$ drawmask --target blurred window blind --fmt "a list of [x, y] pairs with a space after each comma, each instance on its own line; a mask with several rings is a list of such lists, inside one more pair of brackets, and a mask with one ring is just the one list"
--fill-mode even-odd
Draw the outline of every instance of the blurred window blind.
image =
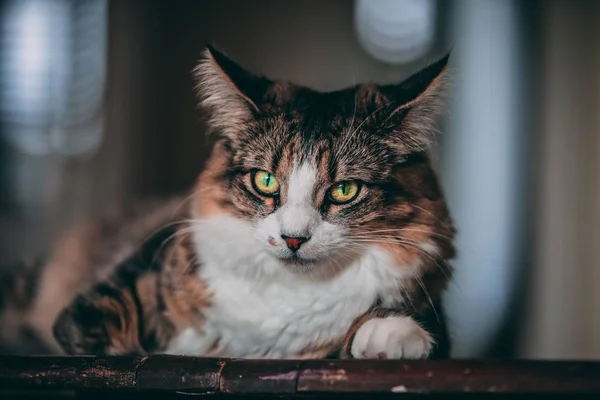
[[48, 154], [75, 155], [92, 152], [99, 146], [102, 138], [104, 108], [103, 103], [106, 75], [107, 31], [107, 0], [5, 0], [0, 3], [1, 10], [0, 67], [0, 118], [2, 136], [12, 147], [27, 154]]

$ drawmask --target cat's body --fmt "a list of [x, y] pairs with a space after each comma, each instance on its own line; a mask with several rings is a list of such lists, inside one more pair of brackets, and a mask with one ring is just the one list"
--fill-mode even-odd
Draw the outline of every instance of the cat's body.
[[[14, 302], [4, 287], [4, 310], [21, 306], [24, 325], [52, 349], [53, 335], [63, 352], [79, 354], [140, 354], [154, 352], [207, 356], [262, 358], [319, 358], [331, 356], [365, 358], [447, 357], [449, 346], [439, 298], [452, 273], [447, 260], [454, 256], [452, 223], [425, 148], [440, 106], [440, 94], [447, 58], [397, 86], [362, 85], [332, 93], [320, 93], [290, 84], [254, 77], [213, 49], [198, 69], [200, 93], [218, 139], [211, 157], [190, 197], [174, 201], [120, 226], [93, 225], [68, 237], [45, 268], [31, 302]], [[14, 337], [23, 332], [6, 330]]]

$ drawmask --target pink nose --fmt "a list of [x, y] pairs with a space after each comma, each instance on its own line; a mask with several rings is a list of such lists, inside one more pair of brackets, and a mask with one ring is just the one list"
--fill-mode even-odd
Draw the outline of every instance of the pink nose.
[[290, 237], [285, 235], [281, 235], [281, 236], [285, 241], [287, 245], [288, 248], [294, 252], [296, 252], [300, 248], [303, 243], [307, 242], [310, 238], [304, 237]]

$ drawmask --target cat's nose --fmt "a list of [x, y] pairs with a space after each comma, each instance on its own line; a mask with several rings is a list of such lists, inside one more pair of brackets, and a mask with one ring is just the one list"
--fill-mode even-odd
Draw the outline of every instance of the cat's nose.
[[282, 234], [281, 236], [284, 240], [286, 243], [288, 248], [294, 252], [298, 251], [302, 244], [306, 242], [311, 238], [309, 237], [293, 237], [287, 236]]

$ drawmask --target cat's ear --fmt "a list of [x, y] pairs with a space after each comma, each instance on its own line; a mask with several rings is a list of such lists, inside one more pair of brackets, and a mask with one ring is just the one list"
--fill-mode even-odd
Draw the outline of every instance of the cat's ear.
[[266, 78], [255, 76], [219, 51], [207, 44], [207, 49], [204, 54], [204, 58], [194, 70], [194, 74], [196, 81], [196, 89], [200, 99], [200, 105], [208, 113], [209, 127], [218, 134], [232, 138], [238, 135], [256, 115], [261, 112], [261, 100], [270, 83]]
[[384, 128], [390, 130], [390, 140], [396, 140], [397, 144], [403, 147], [402, 151], [418, 151], [426, 149], [432, 136], [437, 130], [437, 122], [446, 110], [445, 96], [447, 92], [449, 81], [448, 63], [450, 52], [442, 58], [409, 77], [400, 84], [380, 86], [379, 90], [384, 100], [380, 102], [384, 115], [379, 120]]

